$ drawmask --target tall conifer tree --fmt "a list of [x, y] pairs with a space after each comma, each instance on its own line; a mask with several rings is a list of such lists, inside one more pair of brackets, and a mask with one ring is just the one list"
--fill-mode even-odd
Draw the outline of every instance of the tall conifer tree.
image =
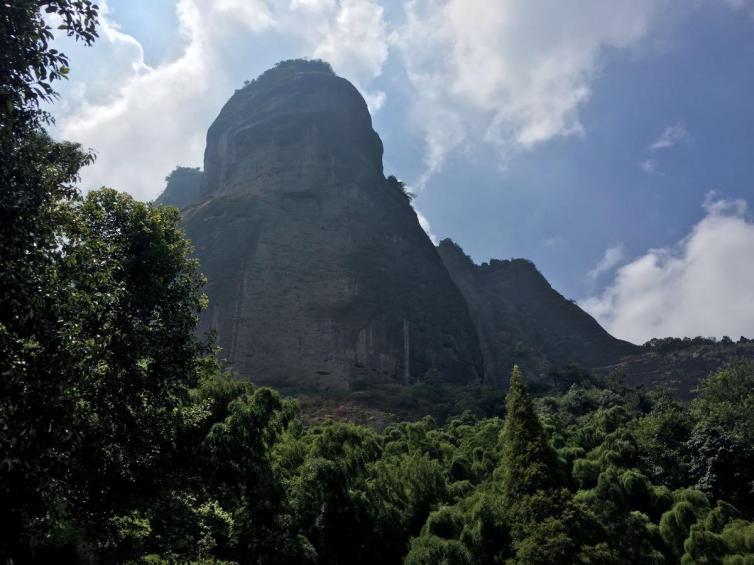
[[519, 368], [515, 366], [513, 370], [509, 389], [506, 399], [506, 415], [502, 435], [502, 484], [504, 499], [508, 505], [515, 503], [521, 497], [532, 494], [539, 490], [548, 489], [558, 486], [558, 462], [556, 453], [550, 444], [548, 436], [536, 414], [531, 400], [522, 381]]

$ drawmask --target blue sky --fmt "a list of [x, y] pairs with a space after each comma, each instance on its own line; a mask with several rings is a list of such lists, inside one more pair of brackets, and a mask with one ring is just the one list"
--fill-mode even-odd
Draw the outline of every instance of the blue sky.
[[417, 0], [409, 3], [366, 0], [297, 0], [281, 2], [238, 0], [109, 0], [101, 40], [92, 50], [64, 44], [72, 59], [73, 78], [62, 86], [63, 102], [55, 106], [57, 134], [96, 148], [99, 162], [83, 177], [85, 187], [107, 184], [148, 200], [161, 192], [164, 177], [176, 164], [200, 166], [206, 128], [235, 88], [283, 58], [323, 57], [362, 91], [373, 112], [374, 126], [385, 144], [385, 172], [405, 180], [418, 195], [415, 204], [435, 238], [452, 237], [478, 262], [491, 258], [526, 257], [533, 260], [558, 291], [578, 301], [614, 334], [637, 341], [660, 335], [754, 335], [754, 232], [748, 207], [754, 198], [754, 3], [747, 0], [585, 0], [577, 5], [553, 0]]

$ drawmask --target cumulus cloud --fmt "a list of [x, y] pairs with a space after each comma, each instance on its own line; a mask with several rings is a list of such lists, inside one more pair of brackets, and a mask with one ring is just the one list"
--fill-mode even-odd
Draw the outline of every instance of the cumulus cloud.
[[[366, 92], [363, 86], [380, 73], [387, 56], [387, 38], [382, 8], [371, 0], [295, 0], [291, 2], [252, 0], [178, 0], [176, 10], [185, 48], [177, 59], [152, 68], [145, 63], [143, 49], [136, 39], [120, 31], [110, 17], [106, 5], [102, 17], [101, 37], [93, 51], [74, 58], [76, 76], [66, 95], [66, 103], [55, 107], [58, 136], [78, 141], [98, 152], [97, 162], [83, 171], [84, 188], [108, 185], [123, 189], [142, 199], [154, 198], [162, 189], [164, 177], [177, 165], [201, 165], [207, 128], [235, 87], [240, 85], [248, 69], [238, 69], [238, 55], [247, 52], [256, 53], [273, 40], [283, 42], [285, 57], [321, 57], [330, 61], [336, 71], [362, 88], [373, 111], [385, 97], [379, 92]], [[66, 51], [76, 48], [64, 44]]]
[[[323, 23], [310, 39], [312, 45], [316, 45], [312, 56], [328, 61], [341, 73], [361, 82], [365, 82], [379, 75], [388, 55], [387, 32], [384, 20], [384, 9], [375, 3], [356, 0], [343, 0], [338, 10], [334, 12], [331, 4], [322, 17]], [[303, 4], [309, 6], [314, 3]]]
[[671, 148], [679, 142], [688, 138], [689, 134], [685, 127], [681, 123], [666, 127], [658, 139], [648, 146], [649, 151], [654, 151]]
[[603, 293], [583, 301], [580, 305], [615, 335], [634, 342], [643, 342], [653, 337], [678, 336], [723, 336], [754, 335], [754, 318], [750, 315], [754, 308], [754, 223], [749, 216], [746, 201], [721, 198], [717, 193], [711, 193], [704, 204], [705, 215], [680, 242], [666, 248], [652, 249], [619, 269], [612, 282]]
[[525, 0], [490, 2], [483, 0], [413, 0], [405, 4], [405, 20], [389, 22], [378, 0], [176, 0], [183, 50], [178, 58], [155, 66], [146, 65], [140, 42], [120, 30], [107, 12], [103, 19], [102, 38], [86, 57], [74, 56], [74, 75], [63, 103], [53, 108], [58, 118], [57, 134], [98, 150], [98, 162], [84, 172], [85, 187], [106, 184], [122, 188], [142, 198], [152, 198], [162, 189], [163, 179], [175, 165], [200, 166], [207, 127], [235, 88], [276, 60], [293, 57], [313, 57], [327, 59], [338, 73], [357, 84], [373, 112], [382, 106], [386, 95], [372, 86], [393, 52], [398, 76], [405, 74], [412, 103], [412, 123], [425, 139], [425, 172], [414, 184], [420, 190], [452, 151], [485, 143], [498, 148], [503, 167], [512, 154], [558, 137], [583, 135], [584, 129], [578, 114], [591, 95], [591, 85], [607, 48], [631, 48], [644, 37], [664, 0], [585, 0], [576, 8], [566, 2], [536, 2]]
[[607, 247], [602, 257], [595, 266], [594, 268], [587, 273], [587, 278], [592, 281], [596, 281], [601, 276], [611, 271], [621, 263], [625, 258], [625, 251], [622, 245]]
[[[102, 36], [97, 47], [101, 61], [85, 70], [84, 89], [57, 115], [57, 134], [63, 138], [76, 140], [96, 150], [98, 158], [96, 164], [83, 170], [83, 185], [87, 188], [106, 185], [124, 189], [141, 198], [153, 198], [163, 187], [162, 180], [176, 164], [200, 164], [203, 147], [202, 128], [208, 125], [212, 105], [217, 107], [220, 101], [206, 80], [213, 62], [210, 55], [203, 47], [207, 35], [199, 22], [199, 13], [188, 3], [183, 3], [179, 14], [180, 30], [192, 39], [179, 59], [156, 68], [145, 65], [142, 48], [134, 38], [120, 32], [114, 33], [115, 27], [106, 14], [101, 20]], [[90, 92], [89, 84], [103, 84], [96, 92]], [[129, 50], [123, 47], [129, 45], [139, 47]]]
[[559, 136], [581, 135], [584, 130], [578, 111], [590, 97], [592, 80], [600, 68], [600, 56], [605, 48], [628, 48], [643, 37], [662, 2], [654, 0], [585, 0], [576, 6], [567, 2], [542, 3], [529, 0], [511, 0], [504, 2], [489, 2], [485, 0], [414, 0], [406, 4], [406, 24], [396, 31], [394, 43], [402, 58], [408, 77], [416, 92], [415, 121], [424, 131], [427, 148], [425, 182], [451, 151], [480, 140], [496, 145], [505, 159], [512, 151], [529, 148]]

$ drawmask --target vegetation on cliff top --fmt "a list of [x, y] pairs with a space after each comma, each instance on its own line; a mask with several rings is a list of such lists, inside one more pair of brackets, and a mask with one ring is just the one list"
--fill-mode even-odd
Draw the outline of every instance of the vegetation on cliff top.
[[274, 76], [278, 76], [282, 73], [289, 72], [318, 72], [333, 75], [335, 74], [330, 64], [320, 59], [306, 59], [299, 58], [280, 61], [270, 68], [254, 79], [244, 81], [244, 88]]

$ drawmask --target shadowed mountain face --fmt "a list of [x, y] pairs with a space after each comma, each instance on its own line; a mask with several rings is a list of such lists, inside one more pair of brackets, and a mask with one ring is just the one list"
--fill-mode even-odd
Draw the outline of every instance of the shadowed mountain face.
[[261, 384], [304, 390], [364, 391], [371, 384], [388, 391], [429, 378], [428, 383], [505, 385], [515, 363], [533, 380], [546, 379], [551, 370], [572, 363], [601, 372], [622, 371], [630, 384], [669, 384], [681, 398], [689, 395], [699, 378], [734, 355], [753, 356], [750, 345], [707, 345], [670, 352], [639, 347], [610, 336], [592, 317], [554, 290], [532, 263], [524, 259], [476, 264], [450, 239], [435, 248], [422, 230], [402, 184], [382, 171], [382, 143], [373, 129], [367, 106], [357, 90], [320, 61], [285, 61], [234, 93], [208, 131], [203, 172], [179, 166], [168, 178], [167, 188], [155, 203], [183, 207], [185, 227], [208, 280], [209, 307], [200, 322], [200, 331], [215, 330], [224, 354], [238, 372]]
[[486, 383], [499, 383], [506, 380], [514, 364], [519, 364], [531, 378], [542, 377], [552, 368], [573, 362], [584, 367], [594, 367], [616, 363], [622, 357], [641, 351], [638, 347], [610, 336], [592, 317], [554, 290], [532, 263], [524, 259], [495, 260], [479, 265], [474, 264], [458, 245], [446, 238], [438, 247], [438, 251], [451, 276], [465, 298], [476, 326], [484, 359]]
[[334, 75], [327, 65], [316, 62], [289, 62], [270, 70], [232, 96], [208, 131], [200, 199], [185, 211], [185, 225], [208, 281], [206, 289], [210, 303], [201, 323], [202, 329], [217, 329], [219, 345], [237, 370], [258, 383], [321, 389], [345, 389], [355, 382], [415, 382], [430, 372], [446, 382], [469, 383], [482, 379], [482, 361], [475, 330], [464, 300], [418, 221], [399, 182], [382, 176], [382, 143], [372, 128], [370, 115], [362, 97], [349, 82]]
[[154, 203], [160, 205], [167, 205], [176, 207], [180, 209], [187, 207], [196, 202], [199, 197], [199, 193], [202, 176], [202, 172], [197, 168], [181, 167], [179, 166], [170, 173], [166, 179], [166, 187], [162, 193], [155, 199]]

